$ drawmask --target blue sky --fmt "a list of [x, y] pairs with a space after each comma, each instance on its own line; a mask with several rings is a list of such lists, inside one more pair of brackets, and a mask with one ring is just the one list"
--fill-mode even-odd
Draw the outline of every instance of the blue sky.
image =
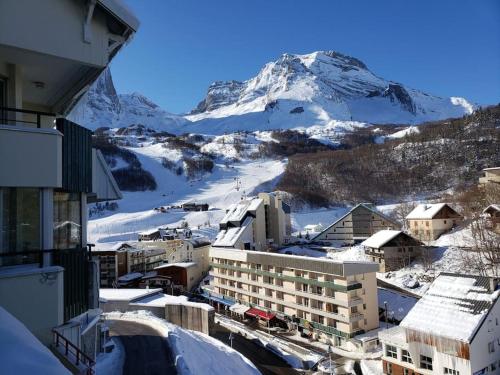
[[216, 80], [243, 80], [253, 77], [265, 63], [275, 59], [283, 53], [307, 53], [319, 50], [335, 50], [361, 59], [377, 75], [439, 96], [461, 96], [481, 104], [500, 103], [500, 0], [302, 0], [125, 0], [141, 21], [141, 27], [131, 43], [120, 53], [112, 64], [112, 74], [119, 93], [141, 92], [168, 111], [178, 113], [190, 111], [203, 98], [210, 83]]

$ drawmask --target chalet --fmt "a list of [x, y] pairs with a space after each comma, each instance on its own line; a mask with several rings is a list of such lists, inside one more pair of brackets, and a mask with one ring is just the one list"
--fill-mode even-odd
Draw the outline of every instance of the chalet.
[[373, 262], [379, 263], [380, 267], [380, 272], [385, 272], [397, 270], [410, 264], [421, 252], [423, 243], [402, 231], [396, 230], [381, 230], [370, 237], [362, 243], [365, 250], [365, 254], [369, 256]]
[[498, 233], [500, 233], [500, 204], [493, 204], [489, 206], [483, 211], [483, 214], [487, 215], [487, 222], [486, 224], [487, 228], [492, 230]]
[[375, 233], [383, 229], [399, 229], [400, 225], [392, 219], [378, 211], [371, 204], [365, 203], [360, 203], [353, 208], [317, 235], [311, 239], [314, 241], [347, 244], [354, 244], [365, 240]]
[[187, 203], [186, 203], [182, 205], [182, 207], [184, 211], [208, 211], [209, 207], [209, 205], [205, 203], [206, 204]]
[[435, 280], [423, 296], [410, 311], [399, 326], [380, 332], [379, 337], [383, 347], [383, 373], [388, 374], [451, 374], [456, 375], [489, 374], [498, 374], [500, 367], [500, 309], [498, 280], [481, 276], [441, 273]]
[[491, 168], [487, 168], [483, 169], [484, 175], [484, 176], [479, 178], [479, 183], [480, 185], [491, 184], [500, 184], [500, 167], [493, 167]]
[[420, 204], [413, 209], [406, 217], [408, 227], [411, 233], [419, 239], [428, 241], [437, 239], [442, 234], [457, 226], [463, 219], [463, 216], [461, 215], [446, 203], [438, 203], [436, 204]]

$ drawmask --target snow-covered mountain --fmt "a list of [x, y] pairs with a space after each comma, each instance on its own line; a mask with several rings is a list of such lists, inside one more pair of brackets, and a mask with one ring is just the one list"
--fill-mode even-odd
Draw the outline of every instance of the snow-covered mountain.
[[117, 94], [113, 82], [110, 70], [105, 70], [100, 77], [84, 97], [70, 115], [70, 119], [90, 129], [94, 130], [100, 127], [126, 127], [132, 125], [142, 125], [160, 131], [181, 131], [183, 125], [189, 122], [181, 116], [170, 113], [164, 110], [145, 96], [138, 93], [126, 94]]
[[123, 127], [140, 124], [153, 129], [179, 134], [187, 132], [214, 135], [239, 131], [259, 131], [277, 129], [304, 128], [314, 132], [340, 133], [370, 124], [417, 124], [422, 122], [462, 116], [472, 112], [476, 106], [463, 98], [456, 97], [446, 98], [437, 97], [376, 76], [361, 60], [332, 51], [301, 55], [285, 54], [275, 61], [265, 65], [257, 76], [246, 81], [215, 82], [208, 89], [207, 95], [190, 114], [185, 116], [169, 113], [141, 94], [117, 94], [109, 70], [105, 71], [72, 113], [71, 118], [77, 122], [92, 129], [100, 127]]
[[318, 125], [327, 125], [336, 120], [353, 120], [358, 122], [412, 124], [452, 117], [458, 117], [472, 112], [475, 106], [461, 97], [443, 98], [431, 95], [379, 77], [372, 73], [364, 63], [357, 59], [331, 51], [302, 55], [285, 54], [275, 61], [265, 65], [256, 77], [243, 82], [234, 81], [213, 83], [209, 88], [206, 98], [186, 118], [209, 131], [261, 130], [268, 129], [307, 127]]

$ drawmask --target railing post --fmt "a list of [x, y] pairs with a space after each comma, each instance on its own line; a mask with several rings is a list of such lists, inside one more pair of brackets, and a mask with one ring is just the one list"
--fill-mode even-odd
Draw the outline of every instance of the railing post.
[[40, 113], [37, 113], [37, 128], [41, 128], [41, 118]]
[[66, 338], [65, 343], [65, 354], [67, 357], [68, 353], [68, 341]]

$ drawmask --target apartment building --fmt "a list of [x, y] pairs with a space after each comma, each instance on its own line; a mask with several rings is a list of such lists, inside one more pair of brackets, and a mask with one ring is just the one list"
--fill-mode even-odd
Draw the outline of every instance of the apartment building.
[[[53, 329], [75, 319], [97, 305], [98, 291], [95, 281], [98, 266], [90, 259], [86, 236], [87, 220], [87, 203], [120, 199], [121, 195], [101, 154], [91, 148], [91, 132], [66, 118], [76, 103], [138, 27], [137, 19], [114, 0], [88, 2], [60, 0], [5, 0], [0, 2], [0, 300], [3, 307], [26, 326], [44, 345], [53, 341]], [[78, 348], [82, 345], [80, 332], [84, 330], [83, 325], [76, 325], [71, 340]]]
[[133, 247], [127, 244], [119, 244], [110, 250], [94, 250], [92, 253], [93, 258], [97, 260], [99, 264], [100, 287], [105, 288], [110, 288], [116, 286], [118, 281], [118, 278], [128, 273], [128, 261], [127, 250]]
[[423, 241], [428, 241], [435, 240], [442, 234], [457, 226], [463, 220], [463, 216], [456, 212], [452, 207], [445, 203], [438, 203], [434, 204], [420, 204], [413, 209], [406, 217], [408, 228], [413, 236]]
[[280, 246], [288, 242], [289, 236], [291, 231], [290, 210], [289, 206], [284, 203], [281, 198], [272, 193], [260, 193], [257, 198], [246, 199], [230, 206], [220, 224], [220, 230], [214, 242], [214, 246], [232, 248], [261, 251], [265, 250], [271, 246]]
[[379, 263], [381, 272], [395, 271], [408, 265], [421, 254], [423, 243], [402, 231], [396, 230], [381, 230], [370, 237], [361, 244], [364, 248], [365, 254], [369, 256], [372, 261]]
[[210, 295], [218, 301], [222, 300], [249, 306], [265, 317], [271, 313], [283, 321], [296, 324], [299, 330], [312, 335], [314, 338], [330, 342], [334, 345], [342, 345], [353, 336], [378, 327], [378, 306], [375, 274], [378, 270], [378, 265], [372, 262], [338, 261], [272, 253], [213, 247], [210, 251], [213, 281], [213, 288]]
[[491, 168], [487, 168], [483, 169], [484, 175], [484, 176], [479, 178], [479, 183], [480, 185], [493, 184], [500, 184], [500, 167], [493, 167]]
[[382, 213], [376, 210], [372, 204], [366, 203], [360, 203], [354, 207], [321, 232], [311, 239], [313, 241], [328, 243], [340, 246], [347, 245], [351, 245], [365, 240], [372, 235], [377, 232], [384, 229], [399, 229], [400, 225], [395, 221]]
[[385, 374], [451, 374], [456, 375], [489, 374], [500, 374], [500, 310], [498, 281], [489, 277], [442, 273], [436, 279], [427, 291], [398, 326], [378, 333], [383, 347], [383, 370]]

